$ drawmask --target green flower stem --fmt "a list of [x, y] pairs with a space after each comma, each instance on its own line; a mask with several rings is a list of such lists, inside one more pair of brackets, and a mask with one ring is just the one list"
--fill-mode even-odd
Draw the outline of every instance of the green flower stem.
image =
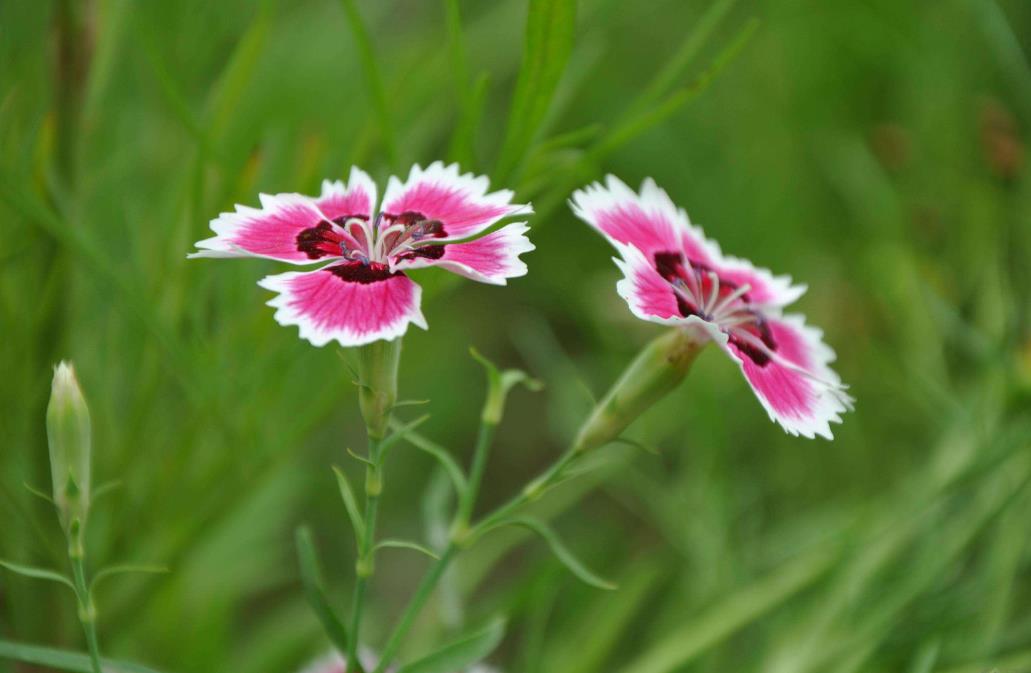
[[383, 478], [379, 447], [379, 440], [369, 435], [369, 459], [371, 463], [366, 468], [365, 491], [366, 495], [364, 513], [363, 534], [359, 542], [358, 558], [355, 566], [356, 577], [352, 605], [351, 625], [347, 658], [347, 671], [364, 672], [358, 657], [365, 596], [369, 579], [374, 573], [375, 536], [380, 497], [383, 489]]
[[383, 489], [383, 463], [381, 448], [397, 398], [397, 380], [402, 342], [400, 338], [390, 341], [377, 341], [358, 349], [359, 407], [366, 426], [368, 439], [368, 463], [366, 467], [364, 520], [359, 545], [347, 657], [347, 671], [365, 673], [358, 656], [365, 596], [369, 579], [373, 574], [377, 517], [380, 497]]
[[493, 441], [497, 425], [496, 422], [485, 421], [481, 424], [479, 432], [465, 492], [462, 495], [452, 535], [459, 543], [467, 535], [473, 511], [486, 466], [490, 447]]
[[451, 542], [438, 559], [427, 571], [384, 648], [379, 662], [373, 673], [385, 673], [419, 614], [439, 582], [444, 572], [460, 549], [456, 542]]
[[72, 565], [75, 590], [78, 601], [78, 615], [84, 631], [93, 673], [103, 673], [100, 661], [100, 655], [96, 627], [96, 610], [89, 591], [84, 568], [84, 552], [81, 542], [73, 537], [69, 547], [69, 557]]
[[568, 469], [587, 452], [617, 439], [622, 431], [640, 415], [681, 383], [705, 343], [686, 330], [675, 329], [665, 333], [646, 346], [585, 421], [572, 444], [555, 462], [514, 497], [483, 517], [477, 524], [469, 525], [500, 410], [493, 407], [489, 396], [475, 451], [467, 489], [461, 496], [451, 541], [440, 557], [427, 571], [389, 639], [374, 673], [383, 673], [387, 670], [412, 626], [447, 568], [457, 553], [526, 504], [540, 497], [566, 475]]

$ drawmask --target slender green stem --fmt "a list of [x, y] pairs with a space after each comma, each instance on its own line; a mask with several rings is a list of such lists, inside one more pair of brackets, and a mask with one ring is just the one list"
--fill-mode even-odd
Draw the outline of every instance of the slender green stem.
[[365, 503], [363, 533], [359, 542], [358, 558], [356, 562], [356, 578], [352, 604], [351, 625], [347, 661], [347, 670], [365, 673], [358, 657], [365, 596], [369, 579], [374, 572], [375, 535], [380, 497], [383, 486], [382, 467], [379, 448], [380, 440], [369, 435], [369, 459], [371, 464], [367, 465], [365, 485], [366, 498]]
[[530, 502], [537, 499], [549, 488], [559, 481], [564, 475], [566, 470], [582, 453], [577, 447], [573, 447], [568, 450], [553, 464], [539, 476], [528, 484], [521, 492], [482, 518], [472, 529], [470, 533], [470, 539], [474, 540], [503, 519]]
[[[535, 499], [563, 476], [567, 468], [582, 452], [575, 446], [565, 452], [560, 459], [533, 481], [519, 494], [487, 515], [458, 539], [454, 537], [440, 557], [428, 570], [397, 625], [392, 633], [374, 673], [383, 673], [387, 669], [408, 632], [452, 560], [458, 552], [499, 521], [525, 504]], [[470, 490], [474, 491], [468, 506], [470, 513], [475, 501], [475, 491], [482, 476], [482, 465], [477, 476], [477, 462], [486, 460], [486, 454], [493, 436], [494, 425], [483, 423], [470, 476]]]
[[78, 612], [85, 636], [93, 673], [103, 673], [101, 665], [98, 641], [96, 630], [96, 611], [87, 585], [84, 567], [83, 552], [81, 543], [73, 541], [69, 551], [69, 555], [73, 571], [75, 590], [78, 601]]
[[401, 618], [391, 635], [381, 655], [380, 661], [373, 673], [384, 673], [397, 653], [405, 637], [427, 601], [432, 594], [444, 572], [459, 550], [458, 546], [452, 541], [438, 559], [427, 571]]
[[454, 534], [463, 535], [467, 529], [472, 516], [488, 457], [490, 447], [492, 443], [496, 428], [496, 423], [484, 421], [480, 427], [466, 488], [462, 496], [457, 513]]

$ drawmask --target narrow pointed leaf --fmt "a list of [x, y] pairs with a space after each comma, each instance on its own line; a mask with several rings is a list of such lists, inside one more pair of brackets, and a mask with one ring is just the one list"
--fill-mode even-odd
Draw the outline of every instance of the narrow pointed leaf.
[[358, 547], [361, 549], [365, 535], [364, 523], [355, 495], [343, 471], [338, 466], [333, 466], [341, 496], [354, 531]]
[[23, 482], [23, 487], [31, 494], [51, 504], [51, 505], [55, 505], [53, 498], [49, 495], [41, 490], [37, 489], [26, 482]]
[[430, 418], [430, 414], [426, 414], [410, 422], [396, 427], [392, 433], [384, 439], [380, 446], [381, 455], [407, 434], [422, 424]]
[[426, 555], [436, 560], [440, 558], [436, 552], [425, 546], [415, 542], [395, 539], [384, 539], [375, 545], [376, 550], [383, 548], [397, 548], [414, 550]]
[[518, 517], [501, 522], [498, 526], [511, 525], [524, 527], [538, 534], [549, 546], [552, 552], [563, 565], [579, 579], [585, 583], [600, 589], [609, 590], [615, 590], [617, 585], [601, 577], [590, 570], [572, 554], [560, 539], [555, 531], [542, 521], [529, 517]]
[[417, 433], [411, 431], [405, 436], [408, 442], [438, 460], [449, 476], [456, 490], [460, 494], [464, 493], [467, 487], [467, 480], [462, 470], [446, 449]]
[[296, 530], [296, 543], [302, 583], [306, 597], [331, 642], [342, 652], [347, 652], [348, 642], [346, 630], [329, 603], [325, 593], [321, 570], [310, 532], [305, 525]]
[[53, 570], [8, 562], [0, 559], [0, 566], [20, 575], [27, 577], [57, 582], [65, 585], [74, 591], [74, 585], [69, 578]]
[[121, 574], [161, 574], [169, 572], [168, 568], [156, 565], [132, 564], [125, 564], [105, 568], [99, 571], [93, 578], [90, 583], [90, 594], [94, 591], [101, 581], [110, 577]]
[[[35, 665], [66, 671], [81, 673], [91, 673], [93, 669], [88, 654], [44, 646], [32, 645], [4, 640], [0, 640], [0, 657]], [[160, 673], [157, 670], [137, 663], [105, 659], [100, 659], [105, 673]]]
[[482, 629], [449, 644], [432, 653], [397, 669], [397, 673], [451, 673], [464, 670], [486, 657], [498, 646], [504, 635], [505, 621], [497, 618]]

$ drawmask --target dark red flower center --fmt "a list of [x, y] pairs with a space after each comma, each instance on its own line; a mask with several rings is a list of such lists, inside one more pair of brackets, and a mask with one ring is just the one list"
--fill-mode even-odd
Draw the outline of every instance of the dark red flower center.
[[342, 227], [347, 220], [354, 218], [366, 220], [366, 216], [356, 215], [337, 217], [332, 223], [325, 220], [314, 226], [303, 230], [296, 235], [296, 242], [298, 250], [306, 254], [309, 259], [318, 259], [329, 256], [340, 256], [343, 252], [344, 237], [335, 229], [334, 224]]
[[732, 281], [720, 277], [717, 271], [703, 263], [688, 259], [678, 252], [665, 251], [655, 253], [654, 258], [655, 267], [659, 274], [671, 284], [680, 314], [684, 317], [693, 315], [718, 325], [727, 333], [731, 343], [758, 366], [765, 366], [770, 360], [769, 352], [776, 351], [777, 345], [767, 322], [762, 313], [752, 305], [747, 289]]
[[389, 267], [384, 264], [374, 262], [367, 264], [355, 261], [329, 267], [327, 270], [345, 281], [363, 284], [369, 284], [389, 279], [394, 276], [401, 275], [401, 272], [390, 272]]

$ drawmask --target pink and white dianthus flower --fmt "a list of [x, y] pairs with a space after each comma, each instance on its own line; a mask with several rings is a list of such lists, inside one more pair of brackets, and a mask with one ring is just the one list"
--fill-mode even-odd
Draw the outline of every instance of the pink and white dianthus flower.
[[661, 324], [682, 326], [693, 331], [700, 339], [711, 339], [737, 363], [768, 415], [792, 435], [832, 437], [829, 422], [841, 422], [841, 414], [852, 409], [853, 401], [839, 377], [829, 366], [836, 354], [822, 341], [822, 330], [807, 326], [801, 314], [783, 314], [782, 309], [797, 300], [807, 290], [784, 276], [775, 276], [745, 260], [724, 255], [717, 244], [706, 236], [652, 179], [645, 179], [639, 194], [611, 174], [604, 185], [596, 183], [574, 193], [570, 203], [575, 214], [606, 237], [620, 253], [621, 259], [614, 259], [625, 275], [616, 288], [638, 318]]
[[404, 273], [411, 269], [437, 266], [482, 283], [505, 285], [507, 279], [524, 275], [527, 267], [518, 256], [535, 248], [525, 235], [528, 228], [525, 222], [511, 223], [485, 235], [478, 236], [503, 218], [533, 213], [530, 205], [510, 204], [513, 193], [507, 189], [488, 193], [488, 178], [460, 173], [457, 165], [436, 162], [424, 169], [415, 164], [406, 181], [390, 177], [381, 206], [377, 209], [377, 186], [363, 170], [352, 168], [347, 183], [325, 180], [318, 198], [292, 193], [260, 196], [261, 209], [237, 205], [235, 212], [221, 214], [210, 225], [216, 236], [197, 242], [199, 250], [188, 257], [253, 257], [268, 258], [297, 265], [328, 263], [316, 270], [267, 276], [258, 284], [279, 294], [267, 303], [276, 309], [275, 318], [281, 325], [298, 325], [301, 337], [320, 347], [334, 339], [344, 346], [356, 346], [403, 336], [410, 323], [427, 328], [420, 306], [421, 288]]

